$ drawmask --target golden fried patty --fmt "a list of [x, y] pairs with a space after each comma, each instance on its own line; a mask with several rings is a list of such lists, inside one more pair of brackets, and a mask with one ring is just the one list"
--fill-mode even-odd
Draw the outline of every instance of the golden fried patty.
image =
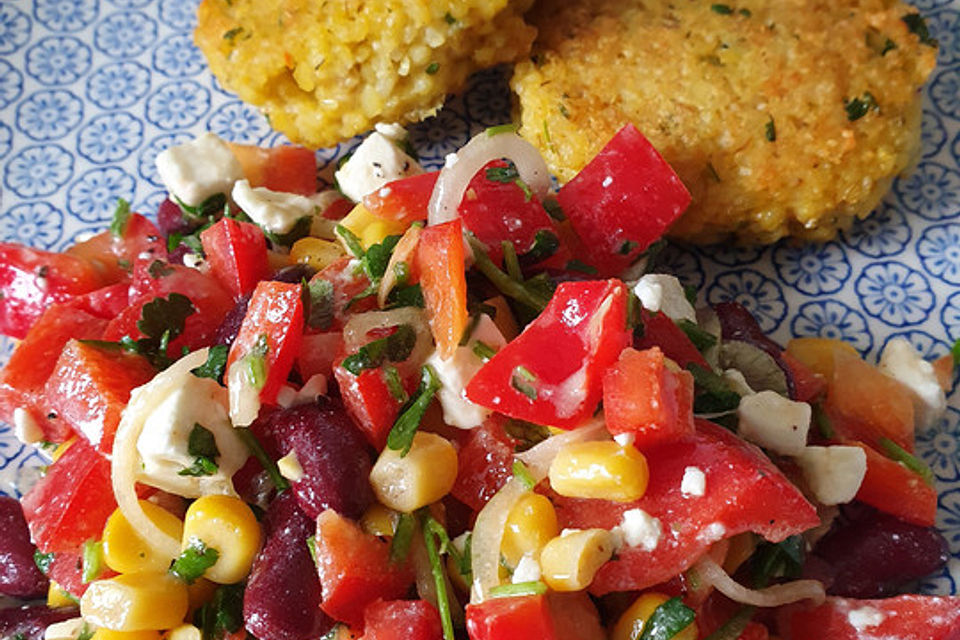
[[562, 182], [571, 178], [627, 120], [634, 122], [674, 167], [694, 197], [690, 209], [671, 231], [674, 237], [703, 243], [732, 239], [750, 243], [768, 243], [786, 235], [824, 240], [874, 208], [894, 177], [908, 167], [919, 149], [920, 89], [935, 65], [935, 44], [916, 35], [923, 31], [912, 8], [896, 0], [740, 0], [726, 4], [703, 0], [540, 0], [527, 17], [540, 29], [531, 60], [518, 64], [511, 84], [520, 100], [523, 136], [537, 144]]
[[458, 90], [472, 71], [517, 59], [527, 54], [536, 32], [520, 17], [533, 0], [275, 0], [204, 0], [199, 7], [195, 40], [221, 83], [247, 101], [264, 109], [272, 125], [293, 140], [315, 147], [331, 145], [371, 128], [376, 122], [407, 122], [424, 118], [440, 107], [447, 93]]

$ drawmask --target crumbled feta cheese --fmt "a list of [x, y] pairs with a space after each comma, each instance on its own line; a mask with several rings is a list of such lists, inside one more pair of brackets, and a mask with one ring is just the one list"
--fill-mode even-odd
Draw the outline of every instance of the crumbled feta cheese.
[[616, 434], [613, 438], [616, 443], [622, 447], [628, 447], [634, 444], [636, 436], [636, 434], [632, 432], [627, 432], [623, 433]]
[[700, 540], [708, 543], [712, 543], [721, 540], [726, 534], [726, 529], [724, 525], [718, 522], [713, 522], [704, 527], [697, 536]]
[[722, 374], [723, 378], [728, 382], [732, 390], [741, 396], [747, 396], [756, 393], [749, 385], [742, 372], [736, 369], [725, 369]]
[[634, 292], [641, 302], [644, 308], [656, 312], [662, 312], [673, 320], [685, 319], [696, 324], [696, 312], [686, 296], [682, 285], [676, 277], [664, 274], [646, 274], [640, 278], [634, 287]]
[[914, 392], [915, 422], [917, 428], [922, 429], [932, 426], [944, 413], [947, 405], [945, 392], [940, 386], [932, 364], [924, 359], [905, 338], [894, 338], [888, 342], [881, 355], [878, 367], [880, 371], [898, 381]]
[[201, 255], [195, 253], [189, 252], [183, 255], [182, 261], [184, 265], [191, 268], [198, 269], [204, 264], [205, 260]]
[[418, 162], [400, 149], [394, 140], [378, 131], [376, 131], [365, 139], [350, 158], [334, 175], [342, 192], [351, 199], [359, 202], [366, 195], [393, 181], [406, 177], [419, 174], [423, 171]]
[[247, 179], [236, 181], [231, 196], [235, 203], [256, 223], [266, 230], [278, 234], [288, 233], [299, 220], [305, 217], [313, 218], [318, 208], [315, 202], [310, 198], [297, 194], [273, 191], [264, 187], [251, 187]]
[[821, 503], [827, 505], [843, 504], [852, 501], [860, 487], [866, 472], [867, 465], [865, 452], [858, 446], [807, 446], [797, 459], [807, 483], [815, 498]]
[[42, 441], [44, 437], [43, 432], [31, 413], [28, 410], [21, 407], [14, 408], [13, 419], [15, 436], [17, 440], [26, 445], [30, 445], [38, 443]]
[[517, 584], [527, 582], [534, 582], [541, 579], [541, 568], [538, 561], [534, 558], [532, 552], [526, 552], [518, 562], [511, 579], [512, 583]]
[[812, 409], [808, 403], [792, 401], [772, 391], [768, 390], [742, 397], [738, 406], [739, 434], [745, 439], [780, 454], [793, 456], [801, 453], [806, 444], [812, 413]]
[[491, 412], [487, 409], [471, 402], [465, 396], [465, 387], [485, 362], [473, 350], [478, 341], [495, 350], [502, 348], [506, 342], [493, 320], [483, 313], [467, 345], [457, 347], [450, 359], [442, 359], [436, 351], [428, 358], [425, 364], [432, 366], [442, 385], [438, 395], [446, 424], [460, 428], [467, 429], [480, 426]]
[[283, 477], [292, 482], [298, 482], [304, 477], [304, 472], [300, 464], [295, 450], [291, 449], [286, 455], [277, 460], [277, 466], [280, 473]]
[[850, 610], [847, 617], [849, 624], [861, 632], [868, 628], [879, 626], [885, 618], [885, 614], [876, 608], [869, 606], [865, 606], [860, 608]]
[[700, 497], [705, 494], [705, 485], [706, 479], [704, 471], [697, 467], [689, 466], [685, 468], [683, 477], [681, 483], [681, 492], [683, 496]]
[[43, 636], [44, 640], [76, 640], [80, 635], [83, 630], [85, 623], [83, 617], [77, 617], [51, 624], [45, 628]]
[[641, 509], [637, 508], [623, 512], [620, 523], [614, 529], [616, 534], [622, 537], [623, 542], [632, 547], [638, 547], [647, 552], [653, 551], [659, 543], [662, 532], [661, 521]]
[[170, 194], [187, 206], [197, 206], [210, 197], [217, 194], [228, 194], [236, 181], [241, 180], [244, 176], [242, 167], [226, 142], [214, 134], [207, 132], [191, 141], [168, 148], [157, 155], [156, 166], [159, 175]]

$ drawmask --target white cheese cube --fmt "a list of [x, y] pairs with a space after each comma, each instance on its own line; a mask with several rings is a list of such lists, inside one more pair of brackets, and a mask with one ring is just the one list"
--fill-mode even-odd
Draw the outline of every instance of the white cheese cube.
[[811, 421], [812, 410], [809, 404], [790, 400], [770, 390], [742, 397], [738, 407], [739, 433], [744, 439], [782, 455], [794, 456], [799, 454], [804, 450]]
[[850, 502], [855, 496], [860, 487], [866, 472], [866, 454], [859, 446], [807, 446], [797, 459], [809, 487], [818, 501], [825, 505], [835, 505]]
[[698, 467], [690, 466], [685, 468], [683, 477], [681, 483], [681, 494], [685, 496], [694, 497], [702, 497], [705, 493], [705, 488], [706, 478], [703, 470]]
[[365, 139], [350, 158], [335, 174], [337, 182], [344, 195], [358, 202], [366, 195], [395, 180], [422, 173], [422, 169], [417, 162], [398, 147], [394, 139], [376, 131]]
[[539, 563], [533, 556], [531, 552], [527, 552], [522, 556], [517, 565], [511, 578], [511, 582], [515, 584], [540, 581], [542, 575]]
[[256, 223], [264, 229], [272, 233], [281, 234], [288, 233], [301, 218], [308, 217], [312, 219], [318, 208], [316, 202], [310, 198], [297, 194], [275, 191], [262, 187], [251, 187], [248, 180], [244, 179], [236, 182], [231, 193], [232, 200]]
[[658, 546], [662, 532], [661, 520], [652, 516], [643, 510], [636, 508], [623, 512], [620, 524], [614, 528], [614, 532], [630, 547], [640, 547], [643, 551], [651, 552]]
[[193, 140], [183, 144], [170, 147], [158, 154], [156, 161], [157, 172], [170, 194], [187, 206], [197, 206], [210, 197], [217, 194], [229, 194], [235, 182], [244, 177], [242, 167], [226, 142], [214, 134], [207, 132]]
[[436, 351], [426, 360], [426, 364], [432, 366], [442, 385], [438, 395], [446, 424], [467, 430], [480, 426], [490, 413], [490, 410], [470, 402], [465, 395], [465, 387], [485, 362], [474, 351], [475, 343], [480, 342], [495, 350], [502, 348], [506, 342], [493, 320], [483, 313], [467, 345], [457, 347], [450, 359], [443, 360]]
[[847, 617], [849, 622], [858, 632], [862, 632], [869, 628], [878, 626], [882, 623], [886, 616], [882, 611], [870, 606], [866, 606], [850, 610]]
[[945, 392], [940, 386], [932, 364], [924, 359], [905, 338], [894, 338], [887, 344], [882, 353], [879, 364], [880, 371], [903, 384], [914, 392], [915, 426], [919, 429], [925, 429], [936, 423], [945, 411], [947, 406]]
[[14, 434], [18, 441], [26, 445], [36, 444], [40, 442], [44, 439], [43, 431], [28, 409], [18, 407], [14, 409], [13, 419], [14, 427]]
[[634, 287], [634, 292], [645, 309], [655, 312], [661, 312], [674, 320], [686, 319], [696, 324], [696, 311], [687, 298], [682, 285], [676, 277], [664, 274], [646, 274], [640, 278]]

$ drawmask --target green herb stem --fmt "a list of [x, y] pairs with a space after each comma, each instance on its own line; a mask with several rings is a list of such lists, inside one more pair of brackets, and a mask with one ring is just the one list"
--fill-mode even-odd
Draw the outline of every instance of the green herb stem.
[[289, 483], [280, 473], [275, 461], [271, 459], [251, 430], [247, 428], [236, 428], [235, 431], [238, 436], [244, 443], [250, 452], [257, 460], [265, 470], [278, 491], [283, 491], [290, 488]]

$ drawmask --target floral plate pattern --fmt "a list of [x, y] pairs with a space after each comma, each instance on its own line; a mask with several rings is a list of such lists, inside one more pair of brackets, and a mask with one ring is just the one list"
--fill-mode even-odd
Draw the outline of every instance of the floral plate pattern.
[[[208, 129], [231, 141], [271, 146], [287, 141], [256, 111], [219, 86], [191, 39], [197, 0], [0, 0], [0, 241], [25, 243], [50, 250], [64, 250], [78, 235], [103, 228], [109, 221], [118, 196], [132, 202], [136, 210], [151, 214], [166, 195], [153, 165], [157, 153]], [[875, 360], [889, 339], [902, 335], [929, 358], [944, 354], [960, 335], [960, 0], [915, 0], [940, 44], [937, 69], [924, 91], [923, 156], [915, 172], [899, 180], [875, 213], [827, 244], [798, 246], [785, 242], [766, 248], [669, 249], [665, 258], [672, 272], [699, 288], [702, 302], [737, 301], [751, 309], [765, 331], [783, 343], [793, 336], [817, 336], [845, 339], [869, 360]], [[484, 128], [508, 121], [512, 101], [501, 69], [476, 74], [463, 94], [451, 99], [440, 114], [411, 128], [412, 141], [426, 167], [439, 168], [445, 156]], [[948, 540], [952, 557], [946, 568], [920, 585], [928, 592], [960, 593], [960, 392], [953, 390], [947, 415], [933, 428], [918, 434], [916, 448], [935, 473], [939, 494], [938, 525]], [[0, 492], [18, 496], [33, 482], [44, 459], [17, 441], [10, 427], [0, 423]], [[320, 167], [330, 170], [336, 159], [359, 144], [358, 138], [317, 153]], [[14, 349], [11, 341], [0, 337], [0, 363]]]

